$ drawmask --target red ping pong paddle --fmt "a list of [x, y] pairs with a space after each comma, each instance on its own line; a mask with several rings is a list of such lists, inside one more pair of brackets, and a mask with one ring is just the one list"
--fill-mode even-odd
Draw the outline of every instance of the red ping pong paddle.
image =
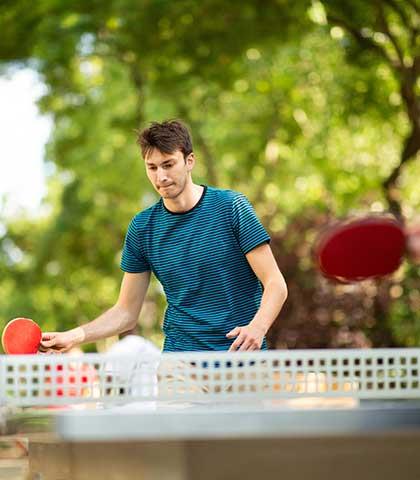
[[340, 221], [323, 231], [318, 237], [315, 248], [315, 256], [318, 267], [325, 276], [343, 282], [351, 282], [388, 275], [399, 267], [406, 249], [406, 236], [402, 224], [394, 218], [382, 215], [378, 215], [344, 221]]
[[3, 330], [2, 338], [1, 340], [4, 351], [8, 354], [33, 354], [37, 353], [41, 341], [42, 333], [40, 328], [33, 320], [26, 318], [17, 318], [10, 321]]

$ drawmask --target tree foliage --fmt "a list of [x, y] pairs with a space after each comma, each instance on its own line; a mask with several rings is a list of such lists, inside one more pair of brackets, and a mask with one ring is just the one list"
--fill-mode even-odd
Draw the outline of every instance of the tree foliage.
[[[419, 11], [415, 1], [342, 2], [270, 1], [223, 2], [218, 0], [168, 2], [164, 0], [67, 2], [46, 0], [31, 4], [25, 0], [18, 0], [0, 5], [0, 59], [3, 71], [25, 65], [38, 70], [48, 89], [39, 103], [40, 110], [54, 117], [54, 128], [45, 156], [49, 192], [44, 201], [48, 214], [38, 218], [3, 219], [7, 229], [0, 239], [0, 310], [3, 321], [18, 315], [32, 316], [47, 330], [68, 328], [92, 319], [115, 302], [121, 277], [118, 266], [125, 231], [131, 216], [157, 199], [145, 176], [133, 130], [155, 120], [181, 116], [190, 125], [199, 161], [195, 171], [195, 181], [245, 192], [273, 237], [272, 245], [290, 288], [289, 303], [270, 333], [271, 345], [284, 346], [416, 345], [420, 337], [418, 268], [405, 263], [392, 278], [348, 288], [321, 280], [312, 263], [311, 248], [317, 229], [331, 218], [359, 212], [390, 210], [410, 221], [420, 206], [418, 151], [419, 147]], [[159, 340], [159, 323], [165, 304], [160, 287], [154, 278], [140, 321], [142, 333]]]

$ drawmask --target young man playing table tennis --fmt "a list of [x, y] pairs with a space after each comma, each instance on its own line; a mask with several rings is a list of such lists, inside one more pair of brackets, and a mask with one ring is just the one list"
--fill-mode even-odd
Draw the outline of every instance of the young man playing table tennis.
[[192, 173], [195, 161], [190, 134], [181, 122], [173, 120], [154, 124], [139, 133], [138, 140], [145, 162], [148, 178], [161, 198], [156, 204], [134, 216], [128, 228], [122, 253], [121, 268], [125, 271], [117, 303], [94, 321], [68, 331], [44, 333], [40, 350], [46, 352], [64, 352], [78, 344], [94, 341], [130, 330], [136, 325], [149, 283], [152, 271], [162, 284], [168, 303], [163, 326], [165, 337], [163, 351], [246, 351], [267, 349], [265, 335], [279, 313], [287, 296], [287, 287], [269, 246], [269, 237], [245, 196], [234, 191], [193, 184]]

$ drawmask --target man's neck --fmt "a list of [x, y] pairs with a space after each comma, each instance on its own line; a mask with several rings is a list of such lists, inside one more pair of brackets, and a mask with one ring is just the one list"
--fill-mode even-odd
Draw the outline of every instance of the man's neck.
[[203, 193], [204, 187], [192, 183], [187, 185], [183, 192], [177, 197], [172, 199], [163, 199], [164, 204], [166, 208], [170, 211], [175, 213], [179, 213], [186, 212], [190, 210], [197, 204], [201, 197]]

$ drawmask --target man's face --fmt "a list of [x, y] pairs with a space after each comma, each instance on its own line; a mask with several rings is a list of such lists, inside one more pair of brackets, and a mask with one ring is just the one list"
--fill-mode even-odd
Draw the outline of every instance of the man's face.
[[184, 191], [188, 178], [189, 173], [194, 165], [194, 155], [192, 152], [185, 161], [182, 152], [178, 150], [170, 154], [163, 153], [155, 148], [147, 157], [145, 161], [147, 174], [149, 179], [156, 190], [162, 198], [173, 199], [177, 197]]

